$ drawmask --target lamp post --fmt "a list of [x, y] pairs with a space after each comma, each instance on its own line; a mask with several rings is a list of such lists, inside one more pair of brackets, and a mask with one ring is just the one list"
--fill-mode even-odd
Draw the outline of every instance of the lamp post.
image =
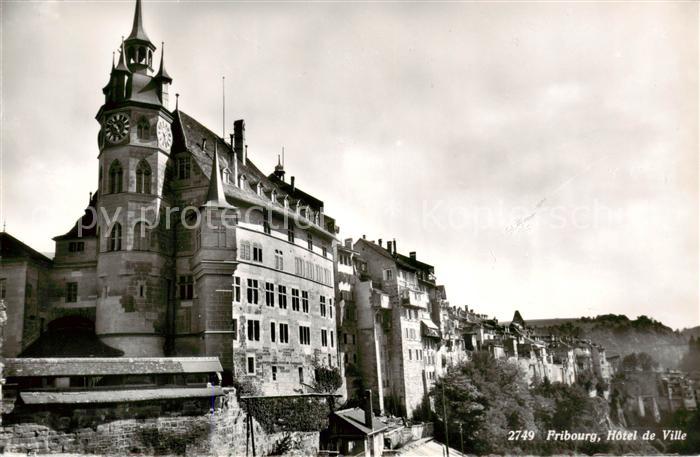
[[447, 414], [445, 398], [445, 391], [444, 380], [443, 378], [442, 388], [442, 392], [443, 414], [443, 420], [445, 436], [446, 450], [446, 457], [449, 457], [449, 434], [447, 422]]

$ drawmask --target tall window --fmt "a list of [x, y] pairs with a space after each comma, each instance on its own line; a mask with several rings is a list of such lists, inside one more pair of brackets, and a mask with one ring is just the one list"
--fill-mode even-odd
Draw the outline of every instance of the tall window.
[[310, 327], [306, 326], [300, 326], [299, 328], [299, 332], [300, 344], [306, 345], [310, 345]]
[[236, 303], [240, 303], [241, 299], [241, 278], [234, 275], [233, 280], [233, 301]]
[[247, 322], [247, 341], [260, 341], [260, 320], [255, 320], [249, 319]]
[[271, 366], [272, 370], [271, 374], [272, 376], [272, 381], [276, 381], [277, 379], [277, 367], [275, 366]]
[[303, 259], [299, 257], [295, 257], [295, 274], [299, 276], [303, 276], [304, 272], [304, 263]]
[[262, 249], [262, 245], [258, 243], [253, 243], [253, 261], [258, 262], [263, 262], [263, 258], [262, 256], [263, 252]]
[[78, 282], [67, 282], [66, 285], [66, 294], [65, 299], [66, 303], [73, 303], [77, 302], [78, 294]]
[[193, 299], [194, 294], [194, 290], [193, 275], [181, 275], [178, 280], [179, 288], [179, 295], [181, 300], [189, 300]]
[[148, 119], [143, 117], [138, 121], [137, 128], [137, 135], [139, 139], [146, 140], [150, 139], [150, 125]]
[[303, 312], [308, 314], [309, 312], [309, 302], [308, 291], [302, 291], [302, 310]]
[[251, 374], [251, 375], [255, 374], [255, 356], [248, 356], [247, 359], [247, 374]]
[[149, 249], [148, 233], [148, 229], [146, 228], [146, 224], [142, 222], [138, 222], [134, 228], [134, 243], [133, 250], [144, 251]]
[[287, 297], [286, 286], [279, 285], [278, 288], [279, 307], [282, 309], [286, 309], [287, 307]]
[[266, 285], [265, 295], [266, 301], [266, 305], [272, 307], [274, 307], [274, 284], [272, 283], [267, 282]]
[[328, 299], [328, 304], [329, 316], [332, 320], [333, 317], [333, 299], [331, 298]]
[[252, 279], [247, 279], [247, 300], [249, 304], [258, 304], [258, 293], [259, 295], [258, 286], [258, 280]]
[[309, 250], [313, 250], [313, 238], [311, 234], [309, 232], [307, 235], [307, 246]]
[[122, 244], [122, 229], [120, 223], [115, 223], [112, 227], [109, 238], [108, 251], [120, 251]]
[[270, 339], [274, 344], [276, 337], [276, 326], [275, 322], [270, 322]]
[[191, 170], [190, 160], [190, 156], [183, 156], [178, 158], [177, 159], [177, 179], [183, 180], [184, 179], [189, 179]]
[[288, 240], [290, 243], [294, 243], [295, 239], [295, 233], [294, 228], [292, 220], [288, 221], [287, 232]]
[[136, 173], [136, 192], [144, 194], [151, 194], [151, 168], [147, 161], [141, 160], [137, 166]]
[[295, 311], [299, 311], [300, 309], [300, 303], [299, 290], [294, 288], [291, 290], [292, 300], [292, 310]]
[[326, 315], [326, 297], [322, 296], [320, 296], [320, 315], [323, 317], [327, 316]]
[[264, 233], [269, 235], [270, 233], [271, 235], [271, 226], [270, 222], [271, 218], [271, 214], [270, 211], [265, 208], [264, 210], [263, 208], [263, 225]]
[[327, 347], [328, 345], [328, 338], [327, 331], [326, 329], [322, 329], [321, 332], [321, 344], [323, 347]]
[[239, 255], [240, 259], [245, 260], [250, 260], [251, 258], [251, 246], [249, 241], [241, 241]]
[[304, 374], [303, 367], [299, 367], [298, 370], [299, 378], [299, 382], [303, 384], [304, 382]]
[[285, 343], [285, 344], [289, 342], [289, 328], [288, 324], [284, 323], [285, 324], [281, 323], [279, 325], [279, 342], [281, 343]]
[[118, 160], [114, 160], [111, 164], [109, 170], [109, 185], [108, 187], [109, 193], [117, 193], [122, 192], [123, 172], [122, 166]]
[[275, 250], [275, 268], [279, 270], [283, 270], [284, 269], [283, 260], [283, 252], [280, 250]]
[[232, 338], [233, 340], [237, 340], [238, 338], [238, 319], [234, 318], [232, 320], [232, 333], [233, 331]]

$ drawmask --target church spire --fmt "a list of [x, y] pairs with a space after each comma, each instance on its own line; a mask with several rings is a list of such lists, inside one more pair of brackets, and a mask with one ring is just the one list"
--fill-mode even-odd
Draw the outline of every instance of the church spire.
[[164, 63], [164, 42], [162, 42], [161, 45], [161, 57], [159, 69], [157, 75], [156, 73], [156, 77], [168, 82], [172, 82], [172, 79], [165, 68]]
[[203, 207], [230, 208], [234, 208], [226, 200], [220, 173], [220, 168], [218, 156], [218, 151], [216, 147], [216, 141], [215, 144], [215, 148], [209, 185], [207, 195], [207, 200]]
[[126, 54], [127, 62], [131, 71], [137, 73], [146, 73], [152, 69], [153, 53], [156, 48], [147, 35], [143, 27], [142, 18], [141, 0], [137, 0], [136, 3], [133, 24], [131, 32], [125, 41]]
[[136, 0], [136, 4], [135, 9], [132, 29], [130, 34], [127, 39], [127, 42], [137, 40], [144, 42], [150, 43], [150, 40], [147, 35], [144, 29], [142, 21], [142, 15], [141, 0]]
[[122, 37], [122, 42], [121, 44], [119, 60], [117, 66], [114, 70], [130, 73], [130, 71], [126, 62], [126, 57], [125, 42], [123, 36]]

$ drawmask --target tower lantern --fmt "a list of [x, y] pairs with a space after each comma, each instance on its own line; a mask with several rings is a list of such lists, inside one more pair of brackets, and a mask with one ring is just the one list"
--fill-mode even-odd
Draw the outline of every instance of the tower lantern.
[[142, 17], [141, 0], [137, 0], [135, 10], [133, 24], [131, 32], [125, 41], [126, 53], [129, 67], [133, 72], [145, 73], [149, 70], [153, 70], [153, 53], [156, 47], [150, 40], [145, 31], [142, 21]]

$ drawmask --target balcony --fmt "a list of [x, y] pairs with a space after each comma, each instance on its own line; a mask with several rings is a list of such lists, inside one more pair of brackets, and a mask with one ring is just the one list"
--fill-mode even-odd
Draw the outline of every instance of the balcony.
[[407, 306], [412, 306], [427, 309], [429, 304], [429, 298], [427, 293], [420, 291], [406, 288], [400, 291], [400, 300], [401, 304]]
[[384, 293], [381, 293], [373, 289], [371, 297], [371, 301], [372, 307], [380, 309], [391, 309], [390, 300], [388, 295]]

